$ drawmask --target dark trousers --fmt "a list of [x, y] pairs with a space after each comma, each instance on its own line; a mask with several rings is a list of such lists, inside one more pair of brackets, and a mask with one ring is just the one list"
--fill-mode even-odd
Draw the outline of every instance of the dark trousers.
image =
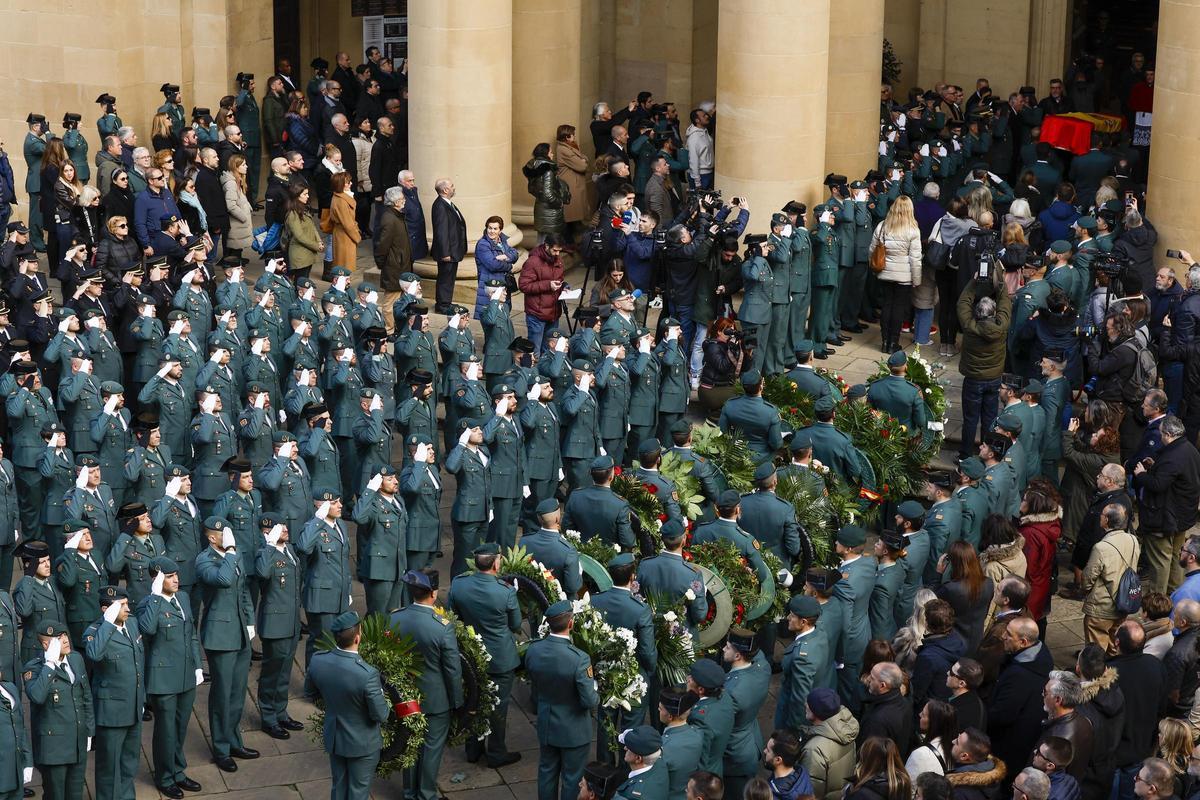
[[262, 146], [247, 146], [245, 156], [248, 170], [247, 174], [248, 196], [249, 201], [253, 204], [258, 202], [262, 160]]
[[437, 261], [437, 273], [435, 293], [436, 304], [443, 306], [452, 302], [453, 298], [454, 285], [457, 275], [458, 261]]
[[881, 289], [883, 302], [880, 317], [881, 332], [883, 344], [895, 345], [899, 341], [901, 327], [908, 317], [911, 309], [911, 285], [882, 280], [878, 282]]
[[541, 743], [539, 753], [538, 776], [538, 800], [574, 800], [578, 795], [580, 781], [583, 775], [589, 749], [589, 744], [572, 747], [560, 747], [545, 743]]
[[38, 765], [38, 770], [42, 778], [42, 797], [46, 800], [81, 800], [82, 796], [87, 763], [86, 752], [80, 761], [74, 764]]
[[134, 797], [133, 779], [137, 771], [140, 754], [142, 719], [137, 715], [134, 725], [119, 727], [97, 726], [95, 738], [95, 800], [124, 800]]
[[191, 716], [195, 698], [195, 687], [179, 694], [149, 695], [149, 701], [154, 713], [154, 723], [152, 753], [155, 784], [160, 788], [167, 788], [186, 778], [185, 771], [187, 764], [184, 751], [188, 722]]
[[331, 770], [331, 800], [360, 800], [369, 796], [370, 785], [380, 758], [379, 751], [362, 757], [344, 757], [331, 754], [329, 757]]
[[858, 263], [838, 273], [842, 280], [841, 291], [839, 297], [838, 317], [842, 327], [851, 327], [857, 324], [860, 308], [862, 304], [868, 270], [866, 263]]
[[492, 733], [487, 736], [486, 741], [470, 738], [465, 744], [468, 757], [477, 757], [486, 753], [488, 761], [496, 761], [507, 754], [506, 737], [506, 722], [511, 693], [515, 675], [514, 670], [490, 675], [497, 688], [498, 703], [490, 718], [490, 728]]
[[258, 706], [263, 725], [270, 726], [289, 718], [287, 713], [288, 691], [292, 666], [299, 639], [298, 635], [288, 638], [262, 640], [262, 659], [257, 694]]
[[957, 290], [957, 270], [944, 269], [936, 272], [936, 281], [939, 295], [938, 308], [939, 343], [944, 344], [955, 344], [958, 328], [956, 306], [959, 292]]
[[522, 498], [493, 497], [492, 503], [493, 513], [493, 518], [488, 525], [486, 540], [499, 545], [502, 550], [513, 547], [516, 543], [516, 532], [521, 515]]
[[24, 467], [17, 465], [15, 476], [19, 489], [17, 497], [21, 528], [26, 538], [38, 539], [38, 533], [41, 529], [41, 519], [45, 493], [42, 487], [41, 476], [36, 467]]
[[245, 645], [238, 650], [224, 651], [206, 650], [211, 679], [208, 703], [208, 716], [214, 757], [228, 757], [231, 749], [239, 749], [243, 747], [240, 725], [245, 702], [250, 664], [250, 647], [248, 638]]
[[962, 437], [959, 453], [967, 456], [976, 454], [976, 435], [982, 425], [982, 433], [990, 431], [998, 413], [998, 392], [1001, 382], [1000, 378], [985, 380], [964, 378], [962, 387], [963, 407], [963, 424]]

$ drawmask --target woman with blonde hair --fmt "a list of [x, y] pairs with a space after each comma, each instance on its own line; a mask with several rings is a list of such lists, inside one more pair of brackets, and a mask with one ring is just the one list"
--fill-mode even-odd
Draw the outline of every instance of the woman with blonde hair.
[[104, 279], [114, 285], [120, 284], [124, 266], [141, 260], [142, 254], [141, 248], [132, 234], [131, 227], [125, 217], [117, 215], [108, 219], [106, 225], [106, 233], [100, 240], [95, 255], [94, 266], [99, 269]]
[[332, 196], [328, 219], [331, 227], [334, 254], [331, 266], [341, 266], [351, 271], [356, 270], [357, 256], [357, 246], [362, 237], [356, 219], [356, 202], [352, 189], [353, 182], [349, 174], [344, 171], [333, 175], [331, 179]]
[[167, 149], [159, 149], [154, 153], [153, 160], [154, 166], [163, 171], [167, 190], [174, 194], [176, 191], [176, 176], [173, 150]]
[[220, 178], [226, 206], [229, 213], [230, 222], [225, 241], [225, 254], [240, 256], [243, 250], [251, 246], [252, 232], [251, 205], [247, 196], [247, 181], [248, 165], [243, 155], [233, 155], [229, 158], [227, 170], [222, 173]]
[[180, 144], [173, 130], [171, 119], [167, 113], [159, 112], [154, 115], [151, 124], [151, 141], [153, 149], [157, 153], [164, 150], [171, 152]]
[[911, 310], [911, 288], [920, 284], [922, 275], [921, 234], [915, 218], [911, 199], [902, 194], [890, 207], [887, 216], [875, 229], [871, 248], [883, 247], [885, 252], [884, 269], [875, 273], [880, 286], [882, 298], [881, 328], [882, 352], [889, 354], [900, 348], [899, 340], [901, 327], [908, 318]]
[[79, 238], [87, 244], [89, 257], [96, 252], [96, 248], [101, 238], [105, 234], [100, 203], [101, 197], [99, 189], [94, 186], [84, 185], [73, 213], [73, 224]]
[[895, 654], [894, 662], [907, 672], [911, 672], [916, 661], [917, 653], [921, 647], [927, 630], [925, 607], [928, 602], [937, 599], [936, 593], [931, 589], [922, 586], [914, 596], [913, 611], [906, 625], [897, 632], [891, 644]]
[[1195, 729], [1187, 722], [1176, 718], [1168, 717], [1159, 721], [1157, 731], [1157, 743], [1156, 756], [1167, 762], [1178, 775], [1186, 773], [1189, 760], [1195, 741]]
[[1009, 295], [1013, 297], [1022, 285], [1022, 272], [1029, 250], [1029, 246], [1025, 231], [1022, 225], [1014, 220], [1006, 223], [1002, 232], [1000, 258], [1005, 270], [1004, 279]]

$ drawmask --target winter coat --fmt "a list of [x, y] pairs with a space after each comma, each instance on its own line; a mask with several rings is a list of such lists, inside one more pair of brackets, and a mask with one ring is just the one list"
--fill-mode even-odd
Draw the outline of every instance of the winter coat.
[[892, 739], [897, 745], [901, 752], [907, 751], [913, 736], [913, 716], [911, 700], [896, 688], [882, 695], [869, 694], [864, 698], [858, 739], [860, 743], [874, 735]]
[[933, 739], [914, 749], [909, 755], [905, 765], [905, 770], [913, 781], [922, 774], [931, 772], [937, 775], [945, 775], [948, 764], [942, 749], [940, 736]]
[[551, 289], [550, 282], [563, 280], [563, 266], [561, 258], [552, 256], [544, 244], [531, 251], [523, 266], [518, 282], [519, 287], [524, 296], [526, 313], [546, 322], [557, 321], [560, 315], [559, 300], [560, 290]]
[[311, 268], [317, 260], [320, 254], [321, 235], [310, 213], [299, 214], [294, 212], [288, 214], [285, 219], [288, 239], [287, 262], [293, 271]]
[[878, 280], [915, 286], [921, 284], [922, 272], [922, 250], [919, 231], [913, 231], [911, 236], [904, 239], [889, 237], [884, 234], [884, 222], [880, 222], [875, 228], [871, 244], [872, 249], [882, 241], [886, 254], [884, 270], [875, 274]]
[[1164, 687], [1167, 694], [1167, 714], [1186, 719], [1189, 715], [1197, 686], [1197, 664], [1198, 654], [1196, 648], [1197, 641], [1200, 636], [1200, 629], [1192, 627], [1177, 634], [1163, 661], [1165, 673]]
[[1115, 403], [1123, 403], [1124, 387], [1130, 380], [1134, 371], [1138, 351], [1133, 344], [1125, 345], [1132, 337], [1128, 337], [1117, 344], [1109, 346], [1106, 353], [1101, 354], [1099, 338], [1093, 338], [1091, 347], [1087, 353], [1087, 366], [1089, 373], [1098, 378], [1095, 385], [1095, 391], [1088, 391], [1089, 399], [1099, 399]]
[[300, 152], [303, 157], [303, 168], [307, 171], [316, 167], [320, 160], [320, 150], [318, 137], [314, 128], [309, 119], [296, 114], [286, 114], [285, 129], [286, 142], [284, 150], [294, 150]]
[[1002, 796], [1002, 789], [1007, 770], [1005, 762], [994, 756], [976, 764], [960, 765], [952, 772], [946, 776], [952, 787], [952, 800], [994, 800]]
[[[1120, 463], [1120, 452], [1104, 453], [1097, 452], [1077, 434], [1066, 431], [1061, 432], [1061, 439], [1065, 469], [1063, 474], [1061, 487], [1065, 503], [1062, 530], [1067, 537], [1075, 539], [1077, 550], [1081, 541], [1088, 540], [1088, 553], [1092, 544], [1099, 539], [1098, 512], [1092, 526], [1085, 526], [1084, 521], [1096, 491], [1096, 478], [1105, 464]], [[1082, 569], [1086, 562], [1087, 552], [1075, 566]], [[1089, 530], [1092, 536], [1087, 536]]]
[[401, 291], [399, 275], [411, 270], [412, 264], [411, 244], [404, 215], [393, 207], [388, 207], [381, 211], [377, 244], [374, 254], [375, 261], [380, 271], [380, 288], [386, 292], [396, 292]]
[[1000, 617], [994, 616], [988, 618], [986, 629], [978, 647], [975, 651], [974, 658], [983, 666], [983, 679], [980, 690], [983, 696], [989, 696], [1007, 656], [1004, 650], [1003, 637], [1010, 622], [1017, 617], [1031, 618], [1026, 610], [1022, 609]]
[[[1024, 543], [1023, 539], [1019, 534], [1014, 541], [1006, 544], [992, 545], [985, 549], [980, 555], [980, 560], [985, 576], [992, 580], [993, 586], [997, 585], [1006, 577], [1013, 575], [1024, 578], [1027, 570], [1027, 562], [1023, 551]], [[994, 617], [999, 609], [994, 603], [989, 606], [988, 617]]]
[[848, 708], [843, 706], [835, 715], [812, 726], [802, 748], [801, 763], [808, 772], [813, 786], [815, 800], [840, 800], [845, 785], [853, 780], [856, 763], [856, 738], [859, 732], [859, 723]]
[[1055, 199], [1049, 207], [1038, 215], [1038, 220], [1042, 224], [1045, 242], [1051, 242], [1058, 240], [1071, 240], [1072, 225], [1081, 216], [1078, 210], [1069, 203]]
[[1082, 783], [1092, 757], [1095, 737], [1091, 722], [1078, 707], [1059, 717], [1046, 720], [1042, 726], [1042, 731], [1038, 741], [1038, 746], [1052, 736], [1064, 738], [1072, 743], [1075, 755], [1066, 771]]
[[132, 236], [133, 230], [135, 203], [135, 198], [130, 190], [120, 188], [114, 184], [110, 190], [102, 199], [103, 216], [106, 224], [108, 220], [115, 216], [125, 217], [130, 226], [129, 230]]
[[527, 180], [527, 189], [534, 199], [534, 227], [541, 234], [553, 233], [561, 235], [565, 230], [565, 206], [569, 198], [569, 188], [558, 178], [558, 167], [554, 162], [543, 158], [531, 158], [521, 170]]
[[406, 199], [404, 211], [410, 238], [413, 262], [423, 259], [428, 255], [429, 251], [424, 212], [419, 199], [418, 190], [415, 186], [410, 189], [401, 187]]
[[957, 631], [952, 630], [949, 634], [935, 635], [926, 635], [918, 651], [911, 678], [910, 692], [914, 709], [921, 709], [928, 699], [948, 700], [950, 692], [945, 679], [946, 673], [957, 660], [968, 653], [967, 644]]
[[240, 189], [234, 176], [228, 171], [221, 173], [221, 185], [223, 190], [226, 208], [229, 216], [229, 223], [226, 243], [226, 247], [245, 250], [251, 247], [253, 225], [251, 216], [252, 212], [251, 205], [244, 192]]
[[713, 172], [714, 166], [714, 141], [708, 129], [690, 125], [686, 131], [686, 146], [689, 157], [689, 177], [694, 182], [698, 181], [700, 175]]
[[1184, 437], [1180, 437], [1160, 449], [1148, 471], [1133, 475], [1133, 487], [1140, 491], [1139, 527], [1144, 531], [1172, 534], [1185, 531], [1196, 522], [1197, 508], [1200, 503], [1200, 451]]
[[1195, 441], [1200, 428], [1200, 338], [1194, 338], [1187, 342], [1182, 341], [1175, 327], [1163, 328], [1158, 340], [1159, 356], [1164, 361], [1180, 361], [1184, 364], [1183, 392], [1180, 402], [1179, 415], [1185, 425], [1188, 441]]
[[903, 797], [890, 795], [886, 772], [869, 777], [862, 785], [855, 788], [852, 783], [845, 787], [845, 800], [908, 800]]
[[1020, 360], [1036, 367], [1046, 349], [1056, 347], [1063, 348], [1067, 354], [1067, 367], [1064, 375], [1072, 386], [1079, 386], [1083, 383], [1082, 362], [1079, 339], [1074, 332], [1080, 321], [1075, 313], [1055, 313], [1046, 308], [1038, 309], [1038, 317], [1022, 321], [1016, 333], [1017, 339], [1030, 344], [1023, 350], [1028, 355]]
[[1142, 287], [1153, 287], [1156, 270], [1154, 262], [1154, 250], [1158, 237], [1155, 228], [1147, 219], [1143, 218], [1142, 226], [1124, 229], [1114, 245], [1113, 252], [1128, 259], [1131, 267], [1137, 271], [1142, 280]]
[[588, 178], [589, 161], [576, 146], [566, 142], [558, 142], [556, 149], [557, 174], [561, 182], [566, 185], [568, 191], [564, 211], [565, 223], [580, 222], [588, 218], [595, 207], [595, 200], [590, 196], [591, 182]]
[[106, 280], [115, 285], [120, 283], [123, 267], [129, 264], [140, 261], [142, 257], [142, 250], [133, 236], [127, 235], [121, 240], [106, 235], [100, 241], [97, 247], [95, 259], [95, 267], [99, 269]]
[[[474, 252], [478, 276], [474, 318], [479, 319], [489, 300], [485, 285], [488, 280], [505, 280], [512, 273], [519, 256], [518, 251], [509, 244], [507, 236], [501, 232], [499, 241], [494, 242], [485, 235], [478, 240]], [[499, 255], [504, 255], [507, 260], [498, 260]]]
[[1031, 587], [1027, 607], [1034, 620], [1043, 618], [1049, 611], [1051, 576], [1057, 569], [1057, 543], [1061, 533], [1061, 509], [1057, 512], [1021, 517], [1019, 532], [1024, 539], [1023, 551], [1027, 562], [1026, 577]]
[[356, 270], [357, 256], [357, 246], [361, 238], [356, 218], [356, 200], [352, 194], [345, 192], [337, 192], [332, 198], [329, 212], [329, 216], [333, 231], [334, 266], [341, 266], [351, 271]]
[[[960, 359], [959, 370], [964, 377], [980, 380], [993, 380], [1000, 377], [1004, 370], [1007, 334], [1011, 315], [1011, 300], [1002, 281], [996, 287], [996, 312], [994, 316], [983, 320], [975, 320], [974, 313], [976, 293], [975, 282], [970, 281], [957, 302], [957, 316], [964, 335]], [[943, 302], [949, 302], [950, 298], [945, 298]]]
[[1125, 712], [1117, 745], [1113, 751], [1113, 765], [1120, 767], [1140, 762], [1154, 753], [1157, 720], [1167, 712], [1166, 669], [1159, 659], [1144, 653], [1122, 654], [1110, 659], [1108, 664], [1116, 670], [1116, 685], [1121, 691], [1125, 701]]
[[1095, 546], [1083, 571], [1081, 586], [1088, 593], [1083, 602], [1083, 615], [1108, 620], [1124, 619], [1124, 615], [1116, 611], [1115, 600], [1117, 588], [1122, 576], [1127, 568], [1137, 569], [1141, 546], [1137, 538], [1124, 530], [1111, 530]]
[[1053, 668], [1053, 658], [1048, 647], [1042, 643], [1034, 645], [1039, 651], [1029, 660], [1017, 660], [1023, 654], [1009, 655], [991, 692], [988, 708], [988, 734], [991, 739], [994, 753], [1002, 759], [1015, 764], [1027, 763], [1030, 751], [1030, 743], [1036, 741], [1040, 733], [1044, 712], [1042, 693], [1050, 672]]
[[374, 194], [374, 190], [371, 175], [372, 148], [373, 142], [371, 138], [356, 134], [351, 141], [355, 151], [356, 184], [354, 188], [363, 193]]
[[[955, 613], [955, 629], [965, 642], [967, 655], [974, 653], [978, 647], [983, 635], [983, 630], [991, 600], [994, 594], [993, 581], [985, 577], [975, 601], [971, 600], [967, 586], [963, 581], [955, 579], [946, 582], [937, 587], [935, 591], [938, 597], [950, 603]], [[935, 692], [934, 696], [945, 699], [941, 693]]]
[[1076, 710], [1091, 722], [1093, 741], [1092, 755], [1082, 782], [1082, 788], [1085, 796], [1093, 798], [1107, 797], [1112, 785], [1113, 772], [1115, 767], [1114, 754], [1120, 742], [1123, 730], [1127, 704], [1121, 688], [1117, 684], [1117, 670], [1110, 666], [1096, 679], [1083, 682], [1085, 703]]

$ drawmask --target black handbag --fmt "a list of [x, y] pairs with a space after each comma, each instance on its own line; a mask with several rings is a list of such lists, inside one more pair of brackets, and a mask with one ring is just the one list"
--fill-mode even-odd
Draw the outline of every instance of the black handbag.
[[925, 263], [935, 271], [941, 271], [948, 268], [951, 248], [940, 241], [931, 240], [926, 243], [923, 253]]

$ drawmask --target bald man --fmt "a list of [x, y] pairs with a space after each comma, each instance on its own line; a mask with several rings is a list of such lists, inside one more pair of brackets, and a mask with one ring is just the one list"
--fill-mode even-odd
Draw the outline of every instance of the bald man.
[[1028, 762], [1030, 742], [1036, 741], [1040, 734], [1044, 715], [1042, 692], [1053, 666], [1053, 660], [1049, 650], [1039, 639], [1039, 632], [1036, 622], [1030, 618], [1018, 616], [1010, 621], [1004, 634], [1004, 649], [1010, 658], [999, 675], [990, 695], [988, 709], [988, 733], [991, 738], [995, 755], [1008, 764], [1021, 764]]

